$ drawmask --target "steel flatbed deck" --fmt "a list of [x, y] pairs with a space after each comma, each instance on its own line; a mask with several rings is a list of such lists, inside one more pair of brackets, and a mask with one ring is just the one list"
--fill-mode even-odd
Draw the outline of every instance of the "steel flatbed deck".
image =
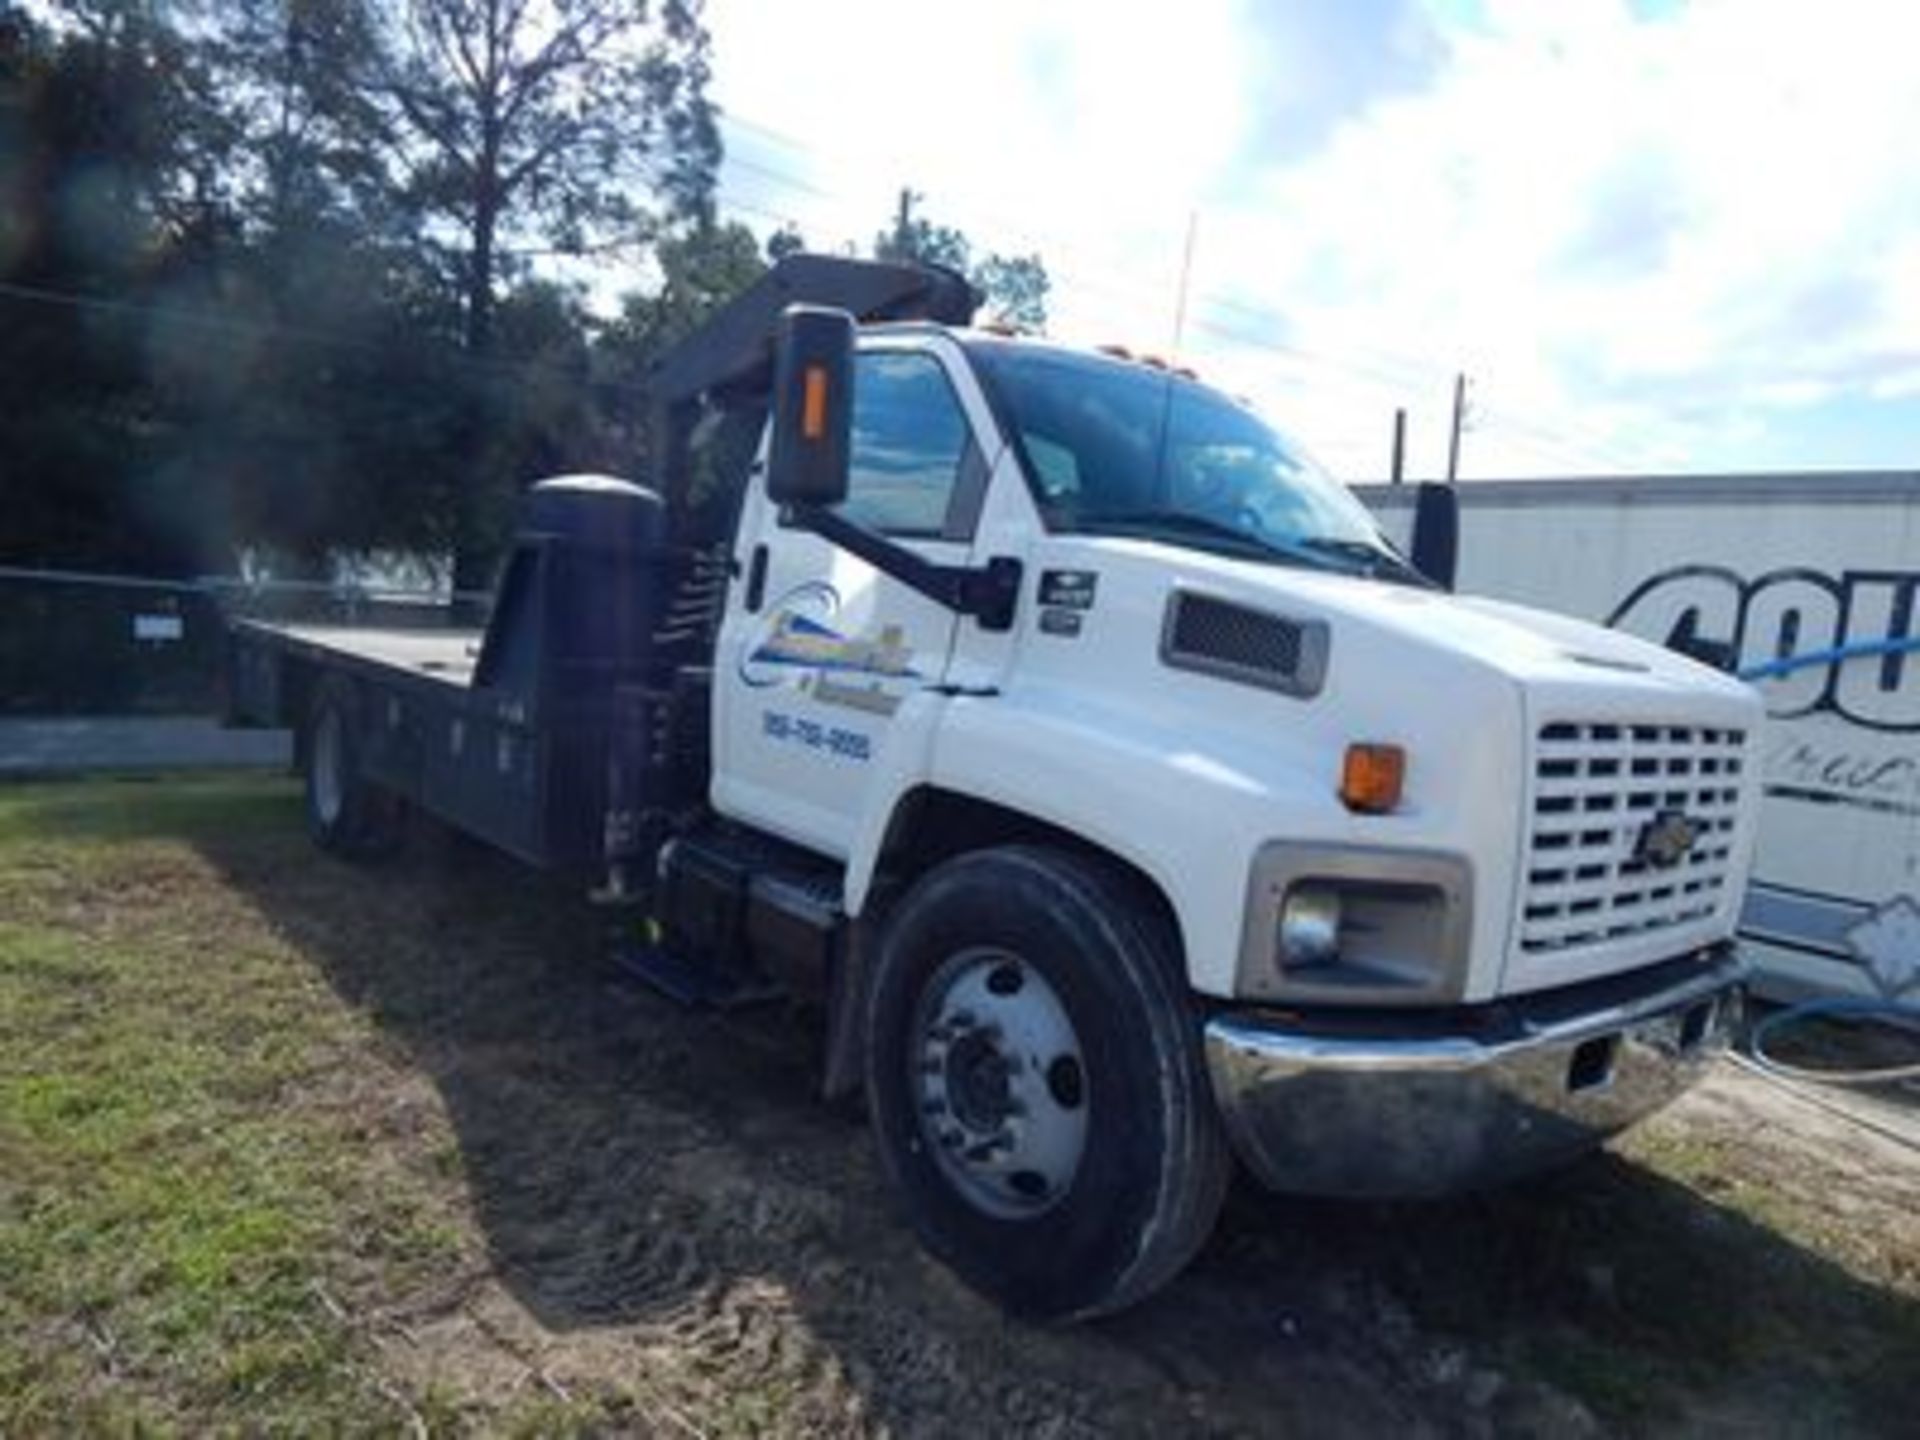
[[526, 664], [483, 662], [484, 633], [470, 628], [252, 620], [234, 621], [230, 641], [230, 718], [237, 723], [292, 726], [302, 756], [317, 704], [333, 705], [349, 718], [355, 767], [392, 794], [533, 864], [591, 870], [602, 861], [609, 768], [614, 754], [644, 753], [648, 733], [643, 710], [634, 710], [633, 732], [616, 734], [620, 675], [610, 668], [555, 677], [567, 657], [550, 647], [523, 654]]
[[235, 623], [234, 630], [271, 638], [289, 652], [314, 660], [341, 661], [373, 666], [389, 673], [398, 672], [463, 688], [470, 688], [483, 634], [478, 629], [375, 627], [320, 623], [301, 623], [243, 620]]

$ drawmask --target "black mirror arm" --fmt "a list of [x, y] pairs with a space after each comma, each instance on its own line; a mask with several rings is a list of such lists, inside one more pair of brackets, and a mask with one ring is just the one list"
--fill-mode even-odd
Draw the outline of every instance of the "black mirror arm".
[[1010, 557], [996, 557], [982, 567], [948, 566], [932, 563], [911, 550], [826, 508], [794, 505], [783, 509], [783, 520], [794, 527], [808, 531], [849, 552], [944, 607], [976, 619], [983, 630], [999, 632], [1012, 628], [1022, 576], [1021, 562]]
[[1460, 510], [1457, 486], [1450, 483], [1422, 482], [1417, 489], [1410, 559], [1414, 567], [1440, 588], [1450, 591], [1455, 588], [1459, 544]]

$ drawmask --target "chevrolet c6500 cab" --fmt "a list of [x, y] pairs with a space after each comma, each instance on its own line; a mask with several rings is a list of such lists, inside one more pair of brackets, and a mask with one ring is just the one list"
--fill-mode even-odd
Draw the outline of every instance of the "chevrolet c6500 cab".
[[[924, 1243], [974, 1285], [1023, 1313], [1066, 1318], [1128, 1305], [1174, 1275], [1209, 1233], [1235, 1158], [1270, 1188], [1329, 1196], [1420, 1196], [1489, 1184], [1574, 1158], [1679, 1094], [1725, 1045], [1741, 995], [1732, 937], [1753, 839], [1760, 704], [1744, 685], [1679, 655], [1582, 622], [1451, 594], [1388, 544], [1368, 511], [1254, 411], [1167, 367], [971, 329], [946, 277], [801, 256], [714, 323], [718, 340], [662, 404], [670, 443], [652, 488], [581, 476], [536, 486], [478, 657], [427, 679], [391, 635], [248, 625], [236, 633], [236, 693], [299, 727], [315, 834], [339, 850], [379, 849], [405, 807], [431, 810], [538, 862], [596, 872], [600, 899], [636, 908], [639, 962], [680, 993], [719, 1002], [783, 990], [818, 1002], [829, 1092], [863, 1091], [885, 1164]], [[679, 498], [697, 472], [704, 505]]]

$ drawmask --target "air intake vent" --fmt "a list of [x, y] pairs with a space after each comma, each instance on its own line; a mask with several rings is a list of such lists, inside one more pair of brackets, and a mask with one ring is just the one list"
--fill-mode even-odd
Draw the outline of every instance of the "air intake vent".
[[1165, 664], [1305, 697], [1318, 693], [1324, 680], [1329, 636], [1323, 621], [1297, 621], [1210, 596], [1177, 590], [1169, 600], [1162, 636], [1161, 655]]

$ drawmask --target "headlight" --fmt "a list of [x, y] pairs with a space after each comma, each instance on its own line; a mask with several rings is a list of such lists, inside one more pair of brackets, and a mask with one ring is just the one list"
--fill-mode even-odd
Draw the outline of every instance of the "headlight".
[[1343, 909], [1340, 894], [1330, 887], [1310, 885], [1292, 888], [1284, 901], [1278, 923], [1279, 956], [1288, 970], [1332, 963], [1339, 958], [1339, 943]]
[[1383, 847], [1273, 841], [1261, 847], [1254, 860], [1234, 994], [1245, 1000], [1343, 1005], [1415, 1005], [1458, 1000], [1466, 988], [1473, 893], [1472, 871], [1464, 857], [1446, 853]]

